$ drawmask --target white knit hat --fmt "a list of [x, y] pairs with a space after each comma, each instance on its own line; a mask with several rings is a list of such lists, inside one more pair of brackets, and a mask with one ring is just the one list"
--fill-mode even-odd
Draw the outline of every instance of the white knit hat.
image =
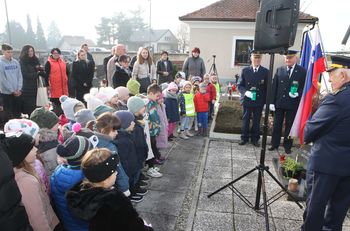
[[84, 108], [86, 106], [80, 101], [74, 98], [71, 98], [65, 95], [62, 95], [59, 99], [61, 103], [61, 107], [67, 119], [74, 121], [74, 108], [77, 104], [81, 104]]
[[104, 102], [105, 103], [111, 100], [114, 96], [118, 95], [118, 93], [115, 88], [114, 90], [112, 87], [101, 87], [99, 90], [98, 94], [95, 96]]
[[4, 126], [4, 130], [6, 138], [7, 137], [15, 136], [19, 137], [22, 133], [24, 133], [33, 137], [34, 138], [35, 138], [39, 131], [39, 126], [33, 121], [26, 119], [10, 119]]
[[103, 101], [102, 101], [92, 94], [90, 93], [84, 95], [84, 99], [87, 103], [87, 108], [93, 111], [99, 106], [102, 105], [104, 105]]

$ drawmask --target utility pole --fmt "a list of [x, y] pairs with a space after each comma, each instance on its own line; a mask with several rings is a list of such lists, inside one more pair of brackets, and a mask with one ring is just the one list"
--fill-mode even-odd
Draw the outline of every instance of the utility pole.
[[7, 23], [8, 33], [9, 43], [12, 44], [12, 40], [10, 27], [8, 13], [7, 6], [7, 2], [8, 1], [4, 0], [5, 8]]
[[149, 46], [151, 49], [152, 45], [152, 40], [151, 42], [152, 34], [151, 36], [152, 32], [152, 26], [151, 28], [152, 24], [151, 25], [152, 21], [152, 0], [149, 0], [149, 4], [150, 2], [149, 7], [150, 7], [149, 12], [150, 10], [149, 16]]

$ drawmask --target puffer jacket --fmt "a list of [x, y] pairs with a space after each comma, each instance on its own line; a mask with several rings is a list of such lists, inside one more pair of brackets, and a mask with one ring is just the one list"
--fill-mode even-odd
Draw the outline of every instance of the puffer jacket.
[[63, 224], [65, 230], [70, 231], [88, 231], [88, 223], [85, 221], [73, 215], [70, 211], [68, 207], [65, 195], [74, 185], [83, 180], [84, 176], [82, 172], [79, 167], [74, 167], [67, 165], [59, 165], [53, 173], [51, 177], [50, 183], [51, 189], [51, 197], [54, 204], [59, 217]]
[[37, 158], [41, 160], [44, 166], [45, 171], [47, 176], [50, 177], [57, 166], [58, 165], [57, 158], [58, 156], [56, 150], [58, 143], [57, 136], [58, 138], [58, 133], [55, 131], [50, 130], [50, 129], [43, 128], [39, 130], [40, 137], [39, 140], [38, 152], [37, 153]]
[[46, 78], [46, 82], [50, 85], [51, 89], [50, 92], [50, 98], [58, 98], [63, 95], [68, 95], [68, 77], [67, 73], [66, 64], [61, 58], [56, 59], [58, 60], [53, 59], [50, 55], [47, 62], [45, 65]]

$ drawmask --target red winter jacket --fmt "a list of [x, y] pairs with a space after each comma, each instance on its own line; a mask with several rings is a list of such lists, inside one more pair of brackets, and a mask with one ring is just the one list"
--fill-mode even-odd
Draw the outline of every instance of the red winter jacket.
[[48, 74], [48, 78], [49, 84], [51, 88], [50, 93], [50, 98], [58, 98], [63, 95], [68, 95], [68, 82], [67, 84], [68, 79], [66, 71], [66, 64], [60, 57], [56, 60], [54, 59], [50, 56], [48, 59], [48, 63], [50, 64], [50, 72], [46, 74]]
[[204, 94], [197, 92], [194, 97], [195, 111], [198, 112], [207, 112], [209, 111], [208, 104], [210, 101], [210, 97], [208, 93]]
[[211, 83], [208, 83], [206, 90], [206, 91], [209, 95], [210, 101], [215, 100], [216, 100], [216, 90], [215, 86]]

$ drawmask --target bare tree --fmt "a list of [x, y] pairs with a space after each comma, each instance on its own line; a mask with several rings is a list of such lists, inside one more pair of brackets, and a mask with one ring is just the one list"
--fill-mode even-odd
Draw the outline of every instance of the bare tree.
[[184, 23], [181, 23], [178, 28], [177, 30], [177, 34], [176, 35], [179, 42], [179, 50], [183, 53], [188, 50], [190, 35], [190, 30], [188, 25]]

